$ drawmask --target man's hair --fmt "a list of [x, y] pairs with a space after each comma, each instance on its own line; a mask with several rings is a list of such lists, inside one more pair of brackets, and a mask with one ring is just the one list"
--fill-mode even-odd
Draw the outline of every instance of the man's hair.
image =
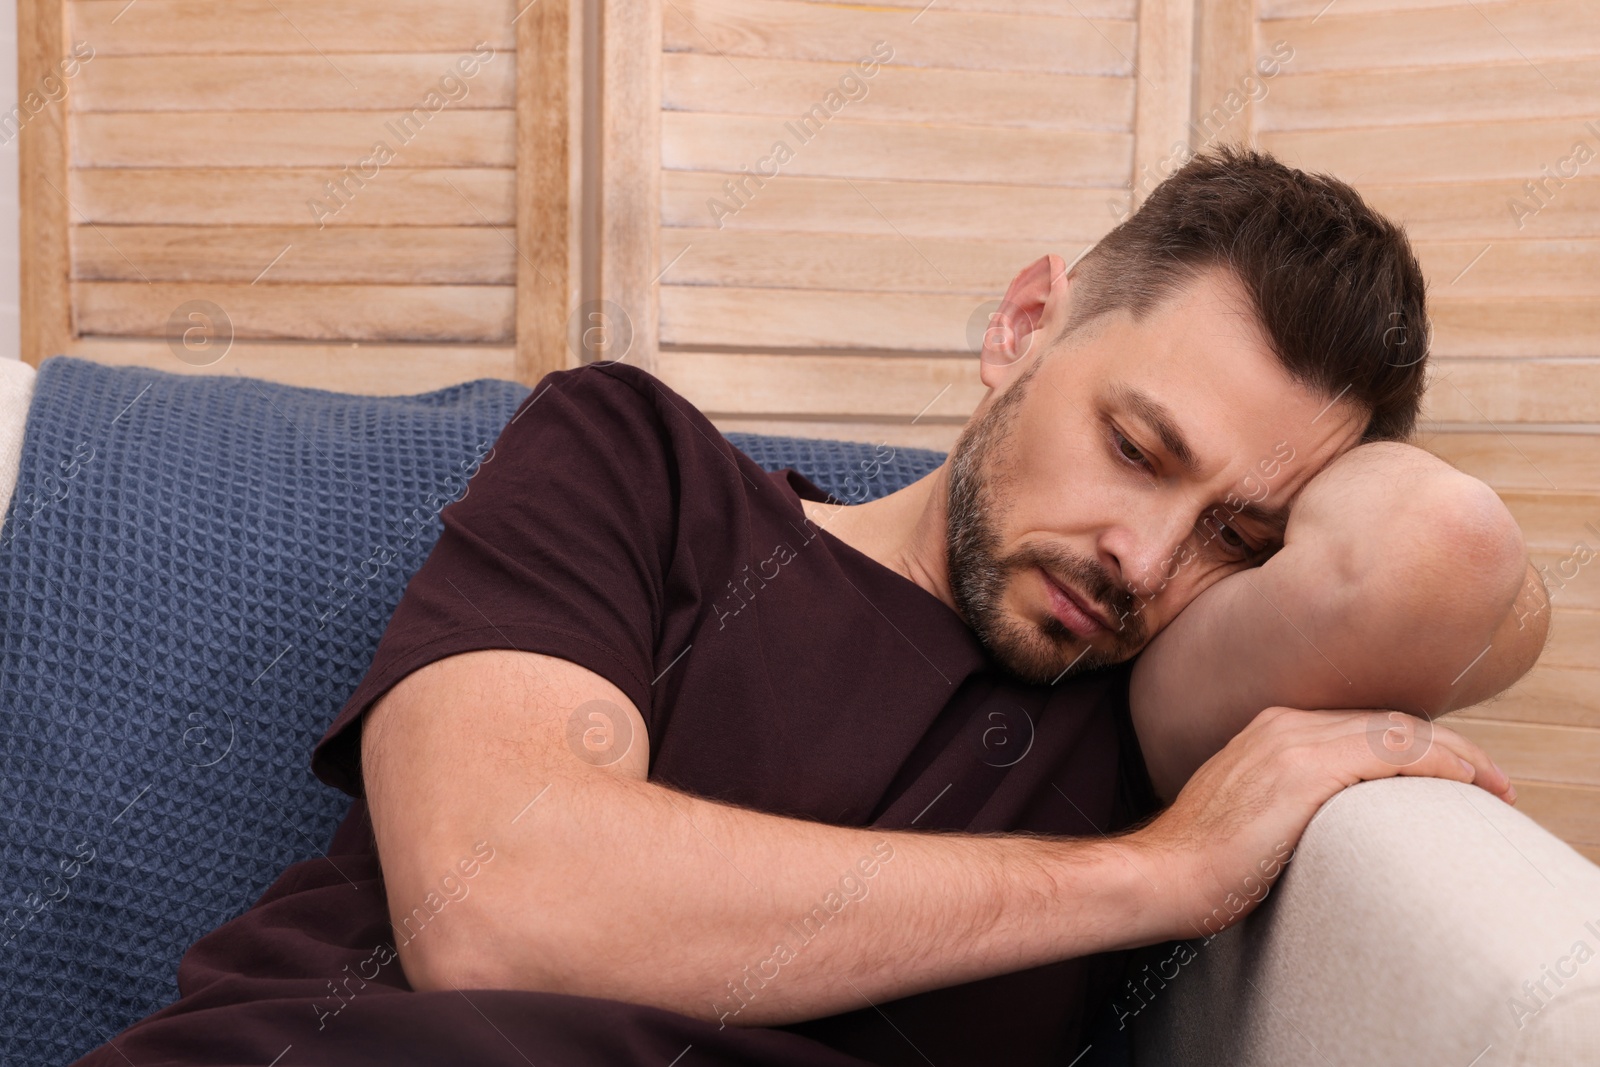
[[1136, 212], [1100, 240], [1073, 268], [1072, 314], [1058, 342], [1107, 312], [1126, 308], [1137, 322], [1207, 270], [1224, 267], [1240, 282], [1279, 360], [1296, 380], [1326, 396], [1358, 402], [1371, 414], [1362, 440], [1405, 440], [1414, 428], [1424, 387], [1428, 337], [1424, 277], [1403, 229], [1373, 210], [1352, 187], [1328, 175], [1304, 173], [1252, 148], [1225, 145], [1198, 154], [1156, 188]]

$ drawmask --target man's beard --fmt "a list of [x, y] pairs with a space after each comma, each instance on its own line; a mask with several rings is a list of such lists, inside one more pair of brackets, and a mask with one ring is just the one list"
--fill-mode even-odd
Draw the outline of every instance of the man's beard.
[[[1042, 359], [1036, 360], [1010, 388], [996, 398], [987, 412], [963, 431], [950, 456], [946, 549], [950, 586], [961, 615], [994, 660], [1020, 678], [1034, 684], [1050, 684], [1066, 674], [1075, 674], [1130, 659], [1147, 641], [1135, 595], [1119, 586], [1098, 562], [1062, 548], [1025, 546], [1001, 558], [998, 529], [1006, 510], [996, 497], [993, 470], [1006, 459], [1015, 414]], [[1104, 652], [1079, 638], [1050, 613], [1037, 623], [1008, 614], [1002, 602], [1011, 582], [1039, 568], [1071, 582], [1076, 593], [1107, 610], [1120, 627], [1107, 632], [1115, 646]]]

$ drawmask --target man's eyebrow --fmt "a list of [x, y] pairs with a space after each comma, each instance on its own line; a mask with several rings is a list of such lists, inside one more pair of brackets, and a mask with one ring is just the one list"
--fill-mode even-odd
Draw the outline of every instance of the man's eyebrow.
[[1193, 451], [1182, 434], [1170, 409], [1146, 393], [1132, 386], [1118, 385], [1112, 389], [1112, 400], [1130, 411], [1148, 425], [1158, 436], [1164, 449], [1178, 461], [1190, 475], [1198, 474], [1198, 462]]

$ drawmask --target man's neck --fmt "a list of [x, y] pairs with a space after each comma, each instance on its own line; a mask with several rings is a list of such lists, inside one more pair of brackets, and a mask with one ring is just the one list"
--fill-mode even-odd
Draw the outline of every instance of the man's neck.
[[946, 465], [942, 465], [919, 480], [891, 494], [856, 505], [836, 505], [806, 500], [800, 501], [808, 517], [848, 545], [924, 588], [958, 613], [949, 585], [946, 547], [947, 499], [948, 488]]

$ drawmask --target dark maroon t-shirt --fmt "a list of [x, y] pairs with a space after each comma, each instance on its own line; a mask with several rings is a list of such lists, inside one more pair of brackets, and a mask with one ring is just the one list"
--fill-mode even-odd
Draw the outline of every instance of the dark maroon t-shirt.
[[[375, 700], [410, 672], [450, 654], [505, 647], [563, 657], [606, 677], [633, 701], [647, 724], [651, 780], [708, 798], [831, 824], [898, 829], [1093, 835], [1124, 827], [1156, 806], [1128, 719], [1126, 665], [1044, 686], [1021, 683], [996, 667], [959, 616], [936, 596], [808, 520], [799, 501], [832, 499], [797, 471], [766, 472], [728, 442], [696, 408], [641, 368], [604, 362], [546, 375], [512, 417], [461, 499], [443, 510], [444, 533], [405, 591], [364, 679], [312, 753], [316, 776], [360, 799], [360, 718]], [[199, 1014], [251, 1038], [229, 1037], [239, 1054], [294, 1043], [307, 1057], [339, 1047], [337, 1062], [427, 1062], [424, 1047], [493, 1019], [506, 1045], [475, 1050], [471, 1062], [625, 1063], [694, 1046], [696, 1062], [1019, 1064], [1069, 1063], [1081, 1050], [1086, 1013], [1105, 1001], [1121, 961], [1116, 953], [1074, 960], [909, 997], [785, 1028], [740, 1028], [598, 999], [513, 991], [413, 993], [381, 944], [394, 944], [363, 800], [357, 799], [327, 856], [292, 866], [251, 911], [197, 942], [180, 966], [180, 1001], [126, 1031], [118, 1045], [166, 1055], [194, 1040], [183, 1028]], [[360, 990], [330, 999], [334, 978], [359, 972]]]

